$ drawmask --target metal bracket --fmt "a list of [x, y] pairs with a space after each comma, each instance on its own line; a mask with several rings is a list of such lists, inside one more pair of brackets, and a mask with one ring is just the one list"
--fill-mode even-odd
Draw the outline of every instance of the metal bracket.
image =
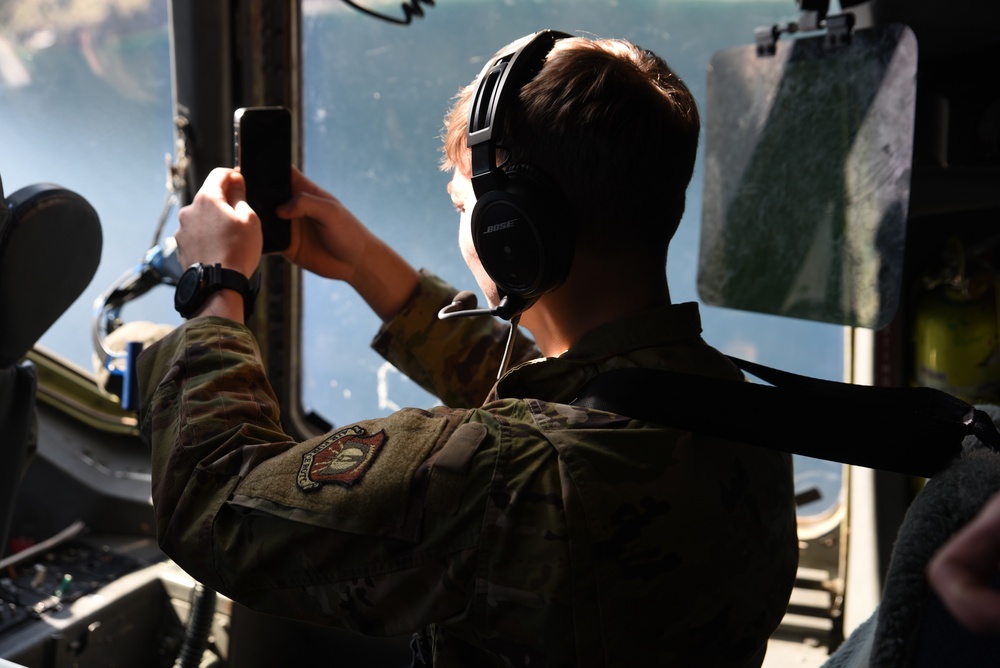
[[851, 13], [832, 15], [821, 20], [819, 12], [809, 10], [802, 13], [799, 21], [758, 27], [754, 30], [754, 38], [758, 57], [774, 56], [776, 52], [776, 43], [782, 33], [791, 34], [802, 31], [826, 30], [825, 41], [826, 48], [832, 50], [849, 45], [851, 41], [851, 36], [855, 23], [855, 16]]
[[851, 38], [855, 22], [855, 17], [853, 13], [845, 13], [828, 17], [826, 21], [827, 34], [825, 40], [825, 45], [828, 50], [838, 49], [847, 46], [851, 43]]
[[756, 52], [758, 57], [774, 56], [776, 52], [776, 43], [782, 31], [781, 26], [777, 25], [757, 27], [754, 31], [754, 35], [756, 46]]

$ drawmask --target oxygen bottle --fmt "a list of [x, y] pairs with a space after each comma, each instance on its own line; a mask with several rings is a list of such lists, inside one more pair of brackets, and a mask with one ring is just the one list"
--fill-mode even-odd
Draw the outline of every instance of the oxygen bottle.
[[914, 319], [914, 380], [916, 384], [942, 390], [971, 403], [997, 403], [1000, 399], [1000, 349], [998, 345], [998, 297], [996, 272], [984, 262], [970, 255], [959, 239], [953, 238], [946, 243], [942, 267], [922, 279], [923, 289], [916, 303]]

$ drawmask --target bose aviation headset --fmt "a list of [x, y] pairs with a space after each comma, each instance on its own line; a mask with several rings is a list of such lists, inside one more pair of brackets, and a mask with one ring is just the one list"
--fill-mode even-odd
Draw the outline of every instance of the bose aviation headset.
[[506, 114], [522, 87], [536, 76], [556, 41], [572, 35], [546, 30], [534, 34], [519, 46], [493, 59], [482, 72], [471, 104], [466, 143], [471, 150], [472, 184], [477, 200], [471, 216], [471, 233], [474, 245], [484, 269], [496, 285], [502, 299], [492, 314], [508, 320], [519, 314], [543, 294], [557, 287], [565, 280], [571, 266], [575, 242], [574, 230], [568, 219], [569, 207], [563, 202], [557, 186], [538, 170], [526, 164], [498, 165], [497, 157]]

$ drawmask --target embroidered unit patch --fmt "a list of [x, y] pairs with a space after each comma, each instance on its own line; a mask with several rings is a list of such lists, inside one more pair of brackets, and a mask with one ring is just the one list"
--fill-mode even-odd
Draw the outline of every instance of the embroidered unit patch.
[[297, 479], [298, 486], [303, 490], [308, 491], [318, 489], [323, 483], [339, 483], [345, 485], [350, 485], [356, 482], [370, 466], [381, 447], [388, 438], [384, 430], [371, 434], [361, 427], [351, 425], [330, 435], [317, 446], [303, 456]]

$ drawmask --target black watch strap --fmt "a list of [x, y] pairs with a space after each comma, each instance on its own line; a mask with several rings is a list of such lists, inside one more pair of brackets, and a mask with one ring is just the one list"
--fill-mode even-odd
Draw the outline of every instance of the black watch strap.
[[256, 299], [260, 286], [260, 272], [254, 272], [253, 276], [249, 279], [238, 271], [224, 268], [219, 264], [205, 266], [206, 272], [209, 272], [206, 296], [220, 289], [231, 289], [241, 294], [244, 302], [244, 319], [248, 320], [254, 312]]
[[179, 280], [175, 293], [175, 307], [183, 317], [189, 318], [201, 308], [209, 296], [220, 289], [231, 289], [242, 295], [244, 303], [244, 319], [249, 319], [254, 311], [255, 301], [260, 288], [260, 275], [256, 272], [249, 280], [239, 271], [224, 268], [218, 263], [214, 265], [203, 265], [199, 263], [191, 266]]

